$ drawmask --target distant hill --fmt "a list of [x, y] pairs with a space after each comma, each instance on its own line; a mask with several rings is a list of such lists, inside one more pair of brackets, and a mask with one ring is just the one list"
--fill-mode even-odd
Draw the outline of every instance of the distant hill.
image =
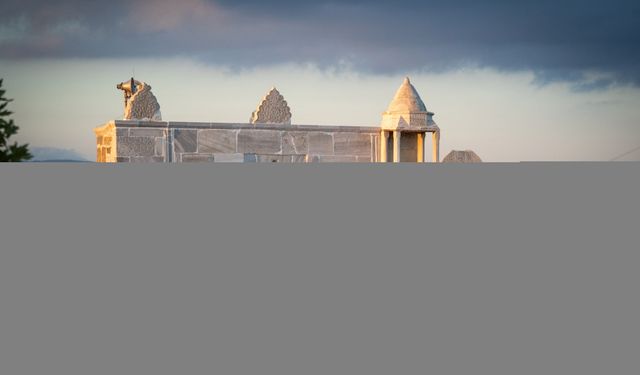
[[29, 160], [32, 162], [90, 162], [84, 156], [77, 152], [73, 150], [69, 149], [65, 149], [50, 147], [30, 147], [29, 150], [33, 156], [33, 159]]

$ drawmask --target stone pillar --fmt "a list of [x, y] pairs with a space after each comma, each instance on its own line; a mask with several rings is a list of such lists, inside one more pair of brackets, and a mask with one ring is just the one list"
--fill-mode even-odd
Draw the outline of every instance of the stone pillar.
[[400, 153], [401, 137], [401, 133], [398, 129], [393, 132], [393, 162], [395, 163], [399, 163], [400, 161]]
[[388, 147], [387, 149], [389, 133], [385, 130], [382, 130], [380, 140], [380, 162], [384, 163], [388, 162]]
[[425, 151], [425, 141], [424, 143], [425, 133], [421, 133], [423, 132], [417, 134], [417, 162], [419, 163], [423, 163], [425, 159], [424, 157]]
[[435, 163], [439, 163], [440, 161], [439, 153], [440, 133], [441, 132], [437, 131], [432, 133], [432, 138], [433, 146], [432, 144], [433, 156], [433, 162]]

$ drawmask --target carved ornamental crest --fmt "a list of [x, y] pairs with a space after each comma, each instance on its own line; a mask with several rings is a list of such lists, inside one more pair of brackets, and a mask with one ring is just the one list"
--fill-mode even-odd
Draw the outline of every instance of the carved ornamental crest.
[[291, 111], [286, 101], [276, 88], [272, 88], [269, 92], [263, 99], [251, 116], [250, 123], [255, 124], [291, 124]]

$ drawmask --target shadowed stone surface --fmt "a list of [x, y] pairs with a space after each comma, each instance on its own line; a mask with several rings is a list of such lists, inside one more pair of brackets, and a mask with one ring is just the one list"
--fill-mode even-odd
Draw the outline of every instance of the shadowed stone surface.
[[198, 151], [205, 153], [236, 153], [236, 131], [232, 130], [212, 129], [210, 130], [200, 130], [198, 134]]
[[308, 153], [308, 133], [304, 132], [284, 132], [282, 139], [282, 150], [283, 154], [304, 154]]
[[214, 161], [214, 159], [213, 155], [199, 154], [182, 154], [181, 159], [181, 161], [185, 163], [192, 162], [209, 162]]
[[137, 128], [133, 128], [129, 129], [129, 136], [134, 137], [132, 136], [151, 137], [163, 137], [164, 135], [164, 130], [160, 129], [155, 129], [141, 128], [135, 129]]
[[338, 156], [328, 155], [316, 155], [309, 157], [309, 161], [312, 162], [327, 162], [331, 163], [344, 162], [357, 162], [357, 157], [355, 156], [350, 156], [342, 155]]
[[116, 131], [116, 135], [119, 137], [128, 137], [129, 135], [129, 129], [127, 128], [117, 128]]
[[216, 153], [212, 156], [215, 162], [230, 163], [245, 162], [245, 155], [241, 153]]
[[305, 154], [302, 154], [298, 155], [291, 155], [291, 162], [294, 163], [305, 163], [307, 159], [307, 155]]
[[371, 137], [369, 134], [351, 133], [334, 133], [334, 141], [335, 155], [346, 155], [369, 156], [371, 155]]
[[275, 131], [253, 130], [241, 130], [238, 134], [238, 140], [237, 151], [243, 153], [270, 154], [277, 154], [281, 153], [281, 139], [280, 132]]
[[164, 157], [165, 151], [165, 146], [164, 139], [162, 138], [155, 138], [155, 155]]
[[403, 133], [401, 137], [401, 162], [417, 162], [417, 135], [414, 133]]
[[334, 149], [333, 138], [332, 134], [326, 133], [309, 133], [308, 138], [309, 145], [308, 146], [308, 152], [311, 154], [330, 155], [334, 155]]
[[257, 162], [257, 158], [256, 154], [244, 154], [244, 162], [247, 163], [255, 163]]
[[174, 148], [176, 153], [192, 153], [196, 152], [197, 148], [197, 130], [187, 129], [174, 129]]
[[273, 155], [256, 155], [257, 159], [257, 162], [262, 163], [291, 163], [292, 161], [292, 155], [275, 155], [271, 154]]
[[145, 157], [132, 157], [130, 158], [130, 162], [135, 163], [161, 163], [165, 162], [163, 157], [153, 156], [147, 156]]
[[155, 156], [155, 138], [145, 137], [117, 137], [117, 148], [118, 156]]

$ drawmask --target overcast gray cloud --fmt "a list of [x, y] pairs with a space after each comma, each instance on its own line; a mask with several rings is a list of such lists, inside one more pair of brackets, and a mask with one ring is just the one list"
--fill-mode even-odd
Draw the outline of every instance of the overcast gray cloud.
[[364, 72], [387, 74], [417, 70], [440, 71], [471, 65], [512, 71], [533, 70], [539, 82], [562, 80], [575, 81], [576, 87], [588, 90], [616, 83], [640, 85], [640, 2], [624, 0], [596, 1], [592, 0], [482, 1], [461, 0], [387, 1], [363, 1], [359, 0], [302, 2], [286, 0], [257, 1], [223, 0], [139, 0], [94, 2], [73, 0], [59, 1], [5, 0], [0, 18], [0, 58], [189, 56], [209, 63], [237, 68], [248, 68], [258, 65], [290, 62], [309, 63], [324, 67], [345, 65]]

